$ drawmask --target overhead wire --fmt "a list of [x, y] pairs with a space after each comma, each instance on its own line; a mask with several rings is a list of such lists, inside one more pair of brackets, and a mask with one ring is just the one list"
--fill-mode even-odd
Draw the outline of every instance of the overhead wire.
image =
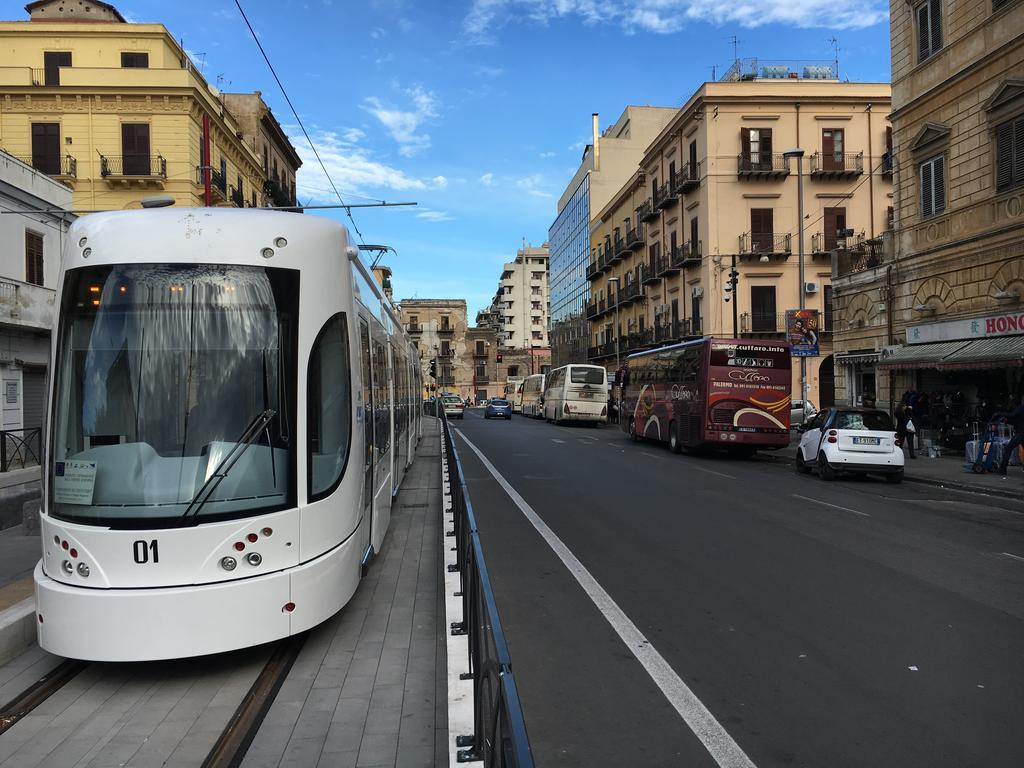
[[[292, 113], [338, 199], [344, 207], [345, 202], [329, 173], [316, 147], [304, 125], [287, 92], [257, 36], [243, 9], [239, 0], [234, 1], [251, 35], [280, 89]], [[364, 238], [352, 214], [351, 209], [346, 208], [346, 213], [358, 237], [360, 243], [364, 243]]]

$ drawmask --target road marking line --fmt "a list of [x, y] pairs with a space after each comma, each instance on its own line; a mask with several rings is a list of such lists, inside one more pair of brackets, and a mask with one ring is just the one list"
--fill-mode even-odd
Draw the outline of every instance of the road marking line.
[[1019, 561], [1024, 562], [1024, 557], [1019, 556], [1011, 553], [1004, 552], [1000, 554], [1005, 556]]
[[640, 453], [645, 456], [656, 459], [660, 457], [656, 455], [648, 452], [642, 451]]
[[754, 764], [706, 707], [678, 675], [587, 569], [523, 498], [505, 479], [477, 447], [456, 427], [455, 432], [477, 456], [494, 478], [563, 563], [631, 652], [721, 768], [755, 768]]
[[795, 494], [792, 494], [793, 497], [799, 499], [821, 505], [849, 512], [866, 517], [870, 517], [870, 514], [859, 511], [849, 508], [833, 504], [819, 500]]
[[710, 474], [729, 479], [735, 480], [737, 478], [731, 475], [707, 469], [691, 462], [683, 462], [685, 466]]
[[565, 444], [566, 442], [567, 441], [555, 438], [551, 438], [553, 442], [561, 444]]

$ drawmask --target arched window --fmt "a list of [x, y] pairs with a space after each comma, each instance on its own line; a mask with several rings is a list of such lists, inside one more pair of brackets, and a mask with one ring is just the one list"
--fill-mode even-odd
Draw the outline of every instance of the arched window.
[[347, 325], [344, 312], [332, 317], [321, 330], [312, 348], [308, 369], [307, 399], [308, 419], [308, 480], [309, 501], [315, 501], [331, 494], [340, 482], [347, 459], [351, 432], [351, 387]]

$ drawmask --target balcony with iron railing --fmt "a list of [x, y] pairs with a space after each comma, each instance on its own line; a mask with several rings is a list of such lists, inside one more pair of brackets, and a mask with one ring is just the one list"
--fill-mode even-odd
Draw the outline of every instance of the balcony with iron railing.
[[619, 292], [619, 301], [621, 305], [626, 305], [640, 299], [642, 295], [640, 282], [634, 280], [623, 284]]
[[739, 237], [739, 249], [740, 255], [749, 256], [776, 256], [787, 257], [792, 254], [791, 239], [791, 234], [754, 233], [745, 233]]
[[597, 300], [590, 302], [586, 305], [585, 315], [587, 320], [592, 320], [599, 316]]
[[650, 257], [647, 263], [643, 267], [642, 275], [637, 275], [642, 285], [651, 284], [659, 282], [658, 267], [660, 258]]
[[891, 248], [886, 247], [886, 235], [872, 240], [864, 240], [859, 247], [852, 249], [838, 249], [833, 252], [833, 275], [838, 279], [862, 273], [887, 264], [891, 258]]
[[455, 329], [449, 325], [441, 324], [436, 331], [440, 335], [450, 336], [454, 334]]
[[233, 206], [239, 208], [245, 208], [245, 202], [241, 190], [232, 185], [229, 188], [229, 194], [228, 196]]
[[639, 285], [644, 285], [649, 273], [649, 268], [647, 263], [639, 263], [635, 268], [635, 283]]
[[759, 153], [741, 153], [737, 157], [738, 177], [752, 179], [769, 179], [784, 178], [790, 174], [788, 159], [781, 153], [772, 153], [763, 152]]
[[681, 269], [676, 263], [681, 247], [677, 245], [669, 249], [667, 253], [660, 255], [657, 260], [656, 269], [656, 274], [660, 277], [665, 277], [677, 274]]
[[117, 181], [127, 183], [134, 181], [151, 182], [161, 184], [167, 179], [167, 170], [166, 159], [161, 156], [133, 155], [111, 156], [100, 155], [100, 167], [101, 177], [110, 182]]
[[417, 334], [422, 333], [423, 327], [418, 323], [407, 323], [406, 328], [407, 332], [411, 334]]
[[17, 158], [41, 173], [62, 181], [69, 181], [77, 178], [77, 159], [69, 154], [63, 156], [55, 155], [33, 155], [29, 157], [16, 156]]
[[636, 209], [638, 221], [647, 222], [658, 218], [660, 214], [658, 210], [654, 206], [652, 199], [648, 198]]
[[673, 264], [679, 268], [686, 269], [700, 266], [702, 259], [701, 255], [702, 251], [701, 240], [695, 241], [688, 241], [679, 246], [674, 250], [673, 260]]
[[674, 185], [672, 179], [665, 182], [653, 192], [653, 203], [654, 207], [660, 210], [668, 209], [678, 202], [678, 197], [674, 190]]
[[863, 152], [855, 153], [822, 153], [816, 152], [810, 156], [810, 176], [819, 179], [834, 179], [855, 177], [863, 174]]
[[627, 248], [632, 251], [636, 251], [641, 250], [644, 246], [645, 240], [643, 227], [638, 227], [630, 229], [627, 233], [625, 239]]
[[699, 183], [702, 163], [698, 162], [696, 163], [688, 163], [678, 172], [672, 178], [672, 187], [675, 194], [685, 194], [699, 187]]
[[274, 207], [287, 207], [294, 206], [295, 202], [290, 193], [279, 181], [269, 178], [264, 183], [264, 193]]
[[607, 262], [609, 266], [617, 264], [628, 251], [624, 238], [620, 236], [616, 236], [613, 241], [611, 253]]
[[589, 262], [586, 269], [586, 280], [591, 281], [596, 279], [601, 274], [603, 267], [599, 253], [595, 253], [595, 257], [593, 261]]
[[755, 312], [741, 313], [740, 318], [740, 334], [759, 334], [778, 335], [784, 333], [785, 325], [785, 315], [772, 312]]

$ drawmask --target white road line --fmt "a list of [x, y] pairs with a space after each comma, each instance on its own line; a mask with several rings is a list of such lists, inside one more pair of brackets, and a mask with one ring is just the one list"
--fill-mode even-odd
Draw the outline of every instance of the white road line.
[[1011, 553], [1004, 552], [1000, 554], [1018, 561], [1024, 562], [1024, 557], [1019, 556]]
[[859, 511], [849, 508], [833, 504], [816, 499], [795, 494], [790, 494], [795, 498], [817, 504], [853, 513], [861, 516], [870, 517], [870, 514]]
[[660, 457], [656, 455], [648, 452], [642, 451], [640, 453], [645, 456], [656, 459]]
[[631, 652], [721, 768], [755, 768], [754, 764], [706, 707], [678, 675], [587, 569], [514, 488], [510, 485], [485, 456], [457, 427], [455, 431], [477, 456], [499, 484], [563, 563]]
[[710, 474], [728, 479], [736, 480], [736, 477], [731, 475], [707, 469], [691, 462], [683, 462], [684, 465], [690, 468]]
[[566, 442], [567, 441], [555, 438], [551, 438], [553, 442], [561, 444], [565, 444]]

